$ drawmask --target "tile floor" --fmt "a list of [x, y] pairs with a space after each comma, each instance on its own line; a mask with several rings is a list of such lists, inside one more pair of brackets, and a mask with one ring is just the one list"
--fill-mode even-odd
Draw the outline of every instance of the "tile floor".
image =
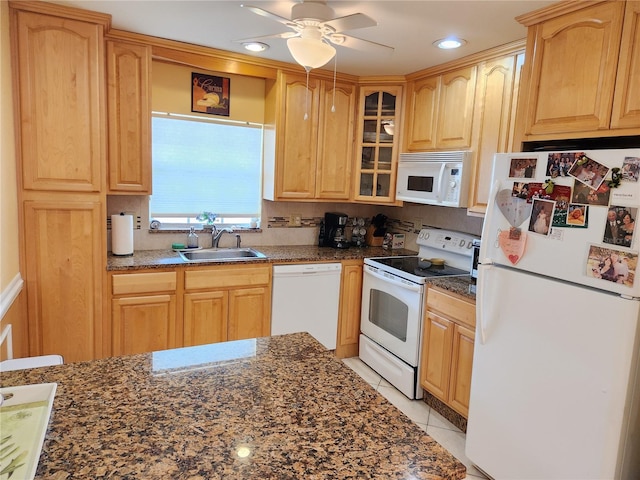
[[486, 480], [485, 476], [474, 467], [465, 455], [465, 434], [421, 400], [410, 400], [359, 359], [356, 357], [343, 359], [344, 363], [358, 374], [394, 405], [452, 454], [467, 467], [467, 480]]

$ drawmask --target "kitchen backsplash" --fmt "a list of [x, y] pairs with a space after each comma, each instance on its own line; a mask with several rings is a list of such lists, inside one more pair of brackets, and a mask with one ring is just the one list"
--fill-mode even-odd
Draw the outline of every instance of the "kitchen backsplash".
[[[468, 216], [465, 209], [459, 209], [406, 203], [403, 207], [334, 203], [263, 202], [260, 229], [241, 232], [242, 246], [305, 245], [317, 245], [320, 222], [327, 211], [336, 211], [345, 213], [351, 217], [362, 217], [369, 219], [379, 213], [386, 215], [389, 231], [405, 233], [405, 249], [418, 250], [416, 242], [418, 231], [424, 226], [431, 226], [459, 231], [480, 236], [483, 218]], [[134, 230], [134, 250], [169, 249], [172, 243], [186, 243], [187, 232], [168, 232], [149, 231], [148, 196], [107, 196], [107, 216], [123, 212], [131, 213], [141, 219], [141, 227]], [[200, 245], [207, 248], [211, 245], [210, 235], [203, 231], [196, 231], [200, 237]], [[230, 247], [235, 245], [235, 237], [225, 234], [220, 241], [220, 247]], [[111, 237], [109, 229], [107, 237], [107, 249], [111, 252]]]

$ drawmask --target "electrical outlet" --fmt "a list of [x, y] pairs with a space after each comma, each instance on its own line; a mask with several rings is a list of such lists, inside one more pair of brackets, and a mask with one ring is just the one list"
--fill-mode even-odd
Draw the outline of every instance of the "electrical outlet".
[[289, 222], [289, 226], [297, 227], [301, 226], [301, 215], [299, 214], [291, 214], [290, 217]]
[[423, 226], [423, 222], [421, 218], [414, 218], [413, 221], [413, 226], [414, 230], [421, 230]]

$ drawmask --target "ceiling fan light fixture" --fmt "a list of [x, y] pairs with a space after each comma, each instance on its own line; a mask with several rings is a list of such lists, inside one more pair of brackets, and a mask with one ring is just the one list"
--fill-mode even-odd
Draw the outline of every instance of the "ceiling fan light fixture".
[[245, 42], [244, 41], [243, 46], [246, 50], [253, 52], [259, 52], [266, 51], [269, 47], [270, 46], [266, 44], [261, 42]]
[[441, 49], [455, 49], [460, 47], [466, 44], [467, 42], [466, 40], [456, 37], [447, 37], [447, 38], [436, 40], [433, 45]]
[[319, 39], [298, 37], [287, 39], [287, 46], [295, 61], [306, 69], [318, 68], [326, 64], [335, 56], [336, 49]]

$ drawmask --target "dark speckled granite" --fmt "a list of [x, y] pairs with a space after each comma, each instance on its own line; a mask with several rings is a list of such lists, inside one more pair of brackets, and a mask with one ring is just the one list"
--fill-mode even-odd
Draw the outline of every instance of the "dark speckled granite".
[[365, 382], [311, 337], [304, 333], [195, 347], [1, 374], [2, 387], [35, 383], [58, 382], [57, 394], [36, 477], [40, 479], [102, 479], [106, 478], [159, 479], [460, 479], [465, 477], [465, 467]]
[[[366, 257], [374, 257], [404, 255], [416, 255], [415, 251], [400, 249], [392, 250], [379, 247], [372, 247], [341, 249], [313, 246], [258, 246], [253, 248], [267, 255], [267, 260], [242, 259], [240, 263], [282, 263], [320, 261], [336, 261], [358, 259], [362, 259]], [[164, 268], [174, 266], [191, 266], [225, 264], [230, 262], [217, 261], [192, 263], [182, 260], [178, 253], [171, 250], [144, 250], [135, 252], [133, 256], [120, 257], [109, 254], [107, 262], [107, 270], [129, 270], [155, 268]]]

